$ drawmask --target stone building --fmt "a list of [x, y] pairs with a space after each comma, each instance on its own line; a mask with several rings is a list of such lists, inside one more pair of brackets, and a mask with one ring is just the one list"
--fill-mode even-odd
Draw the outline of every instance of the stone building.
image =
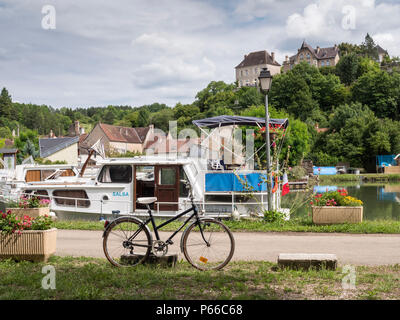
[[103, 138], [102, 142], [106, 153], [115, 152], [122, 154], [128, 152], [144, 152], [144, 147], [147, 142], [154, 134], [154, 126], [136, 128], [117, 126], [102, 123], [98, 123], [87, 136], [84, 141], [84, 142], [89, 148], [101, 138]]
[[262, 68], [266, 68], [270, 71], [271, 75], [279, 74], [281, 71], [281, 66], [275, 59], [275, 54], [273, 51], [270, 55], [266, 50], [262, 51], [252, 52], [247, 55], [245, 55], [243, 60], [240, 64], [235, 67], [236, 73], [236, 79], [239, 87], [246, 86], [258, 86], [258, 79], [260, 72]]
[[300, 63], [304, 61], [311, 65], [318, 67], [318, 68], [328, 66], [336, 66], [340, 58], [338, 45], [337, 47], [336, 43], [333, 47], [321, 48], [319, 46], [315, 49], [308, 44], [304, 41], [300, 49], [299, 48], [297, 54], [291, 57], [286, 56], [286, 58], [283, 64], [283, 72], [286, 72], [292, 69], [295, 65]]

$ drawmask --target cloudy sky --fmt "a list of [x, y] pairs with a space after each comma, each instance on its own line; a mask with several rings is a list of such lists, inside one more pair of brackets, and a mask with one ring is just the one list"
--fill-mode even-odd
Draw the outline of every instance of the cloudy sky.
[[234, 67], [242, 61], [243, 55], [253, 51], [264, 50], [275, 52], [278, 62], [282, 63], [286, 55], [294, 55], [304, 39], [313, 46], [332, 46], [341, 42], [361, 43], [368, 31], [375, 41], [395, 56], [400, 56], [399, 35], [400, 1], [394, 0], [198, 0], [69, 0], [0, 0], [0, 86], [8, 89], [14, 101], [50, 105], [54, 107], [78, 107], [120, 105], [138, 106], [155, 102], [165, 103], [173, 107], [177, 102], [188, 103], [193, 101], [196, 93], [213, 80], [222, 80], [229, 83], [234, 82]]

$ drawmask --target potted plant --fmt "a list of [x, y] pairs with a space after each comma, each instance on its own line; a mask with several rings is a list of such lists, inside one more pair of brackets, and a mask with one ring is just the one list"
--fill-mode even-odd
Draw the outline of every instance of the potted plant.
[[28, 197], [22, 196], [18, 201], [9, 203], [5, 211], [10, 211], [18, 217], [22, 218], [24, 216], [36, 217], [41, 216], [49, 215], [49, 210], [50, 200], [48, 199], [35, 196]]
[[313, 200], [311, 202], [313, 223], [318, 224], [352, 223], [362, 222], [363, 218], [363, 205], [362, 201], [356, 198], [349, 196], [345, 189], [339, 189], [336, 191], [332, 191], [324, 193], [318, 193], [313, 196]]
[[32, 218], [28, 216], [19, 217], [10, 211], [6, 213], [0, 212], [0, 259], [11, 258], [18, 260], [47, 261], [50, 256], [55, 253], [56, 247], [57, 229], [52, 227], [53, 221], [48, 215]]

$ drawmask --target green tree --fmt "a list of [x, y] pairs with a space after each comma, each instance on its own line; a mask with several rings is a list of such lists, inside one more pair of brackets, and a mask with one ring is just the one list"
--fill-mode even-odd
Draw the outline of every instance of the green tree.
[[137, 127], [145, 127], [149, 125], [150, 116], [150, 112], [147, 109], [143, 108], [139, 110], [137, 119], [136, 124]]
[[169, 121], [173, 121], [175, 119], [174, 116], [174, 111], [170, 108], [166, 109], [163, 109], [155, 113], [150, 116], [150, 123], [154, 125], [154, 127], [163, 130], [164, 132], [168, 132], [169, 130]]
[[361, 47], [362, 54], [376, 61], [379, 59], [379, 56], [377, 47], [372, 37], [367, 33], [365, 40], [362, 44]]
[[12, 100], [10, 95], [5, 87], [3, 87], [3, 88], [0, 95], [0, 117], [3, 117], [10, 118], [12, 113]]
[[360, 77], [354, 84], [352, 91], [352, 101], [358, 101], [365, 105], [369, 105], [371, 108], [379, 118], [384, 118], [399, 119], [399, 95], [400, 77], [391, 76], [385, 71], [380, 70], [376, 72], [372, 71], [368, 72]]
[[347, 55], [346, 55], [341, 58], [336, 66], [336, 73], [339, 77], [342, 83], [343, 83], [348, 86], [349, 86], [355, 81], [356, 81], [360, 73], [360, 66], [361, 58], [355, 53], [351, 53]]

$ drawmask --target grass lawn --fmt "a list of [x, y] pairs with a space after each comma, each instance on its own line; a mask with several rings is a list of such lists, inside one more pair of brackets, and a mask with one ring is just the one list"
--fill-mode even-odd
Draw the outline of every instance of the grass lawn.
[[370, 174], [362, 174], [358, 175], [352, 174], [348, 174], [326, 175], [322, 175], [318, 177], [320, 182], [324, 183], [339, 182], [345, 182], [358, 181], [362, 180], [367, 182], [370, 181], [372, 182], [377, 180], [381, 181], [400, 182], [400, 174], [381, 174], [374, 173]]
[[[261, 220], [242, 220], [238, 221], [226, 220], [224, 222], [232, 231], [239, 232], [243, 231], [252, 232], [311, 232], [334, 233], [341, 233], [372, 234], [376, 233], [395, 234], [400, 234], [400, 221], [388, 220], [363, 221], [362, 223], [352, 224], [339, 224], [322, 226], [313, 224], [311, 218], [307, 217], [308, 218], [293, 218], [289, 221], [270, 223]], [[57, 221], [55, 225], [58, 229], [97, 230], [103, 230], [104, 222], [94, 221], [69, 220], [67, 221]], [[183, 222], [176, 221], [162, 228], [162, 230], [169, 231], [175, 231]]]
[[[267, 262], [231, 262], [223, 271], [202, 272], [195, 269], [185, 262], [179, 262], [174, 269], [142, 265], [131, 268], [114, 268], [105, 259], [61, 257], [53, 256], [47, 263], [15, 262], [10, 260], [0, 261], [0, 300], [11, 299], [54, 299], [58, 300], [69, 299], [77, 300], [82, 299], [157, 299], [200, 300], [235, 299], [338, 299], [398, 299], [400, 295], [400, 265], [375, 267], [356, 267], [355, 289], [345, 291], [342, 287], [342, 280], [345, 275], [340, 267], [335, 271], [322, 270], [298, 271], [277, 269], [275, 264]], [[41, 285], [43, 277], [42, 267], [49, 264], [55, 267], [56, 275], [56, 290], [44, 290]]]

